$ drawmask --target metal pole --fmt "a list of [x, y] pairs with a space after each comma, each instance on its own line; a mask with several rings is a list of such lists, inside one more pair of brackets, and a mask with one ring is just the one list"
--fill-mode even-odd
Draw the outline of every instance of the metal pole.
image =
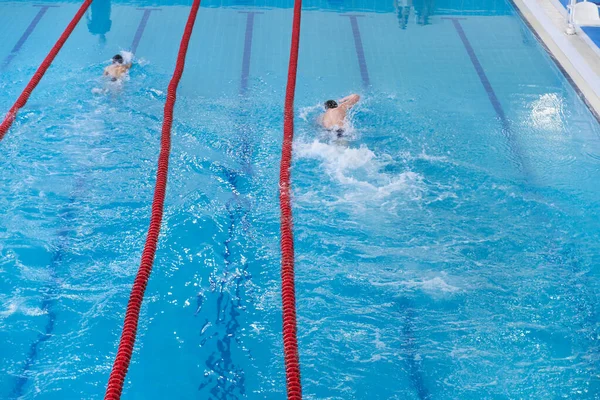
[[567, 16], [568, 14], [567, 20], [568, 26], [566, 30], [566, 34], [568, 35], [572, 35], [576, 34], [575, 19], [575, 7], [577, 0], [569, 0], [569, 4], [567, 7]]

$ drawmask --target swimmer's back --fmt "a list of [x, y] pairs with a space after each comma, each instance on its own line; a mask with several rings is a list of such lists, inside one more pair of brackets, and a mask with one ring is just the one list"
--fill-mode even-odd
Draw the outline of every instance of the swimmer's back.
[[109, 76], [114, 79], [119, 79], [129, 70], [130, 66], [130, 64], [114, 64], [106, 67], [104, 71], [104, 76]]
[[325, 129], [332, 130], [343, 129], [345, 125], [345, 119], [347, 113], [345, 109], [339, 107], [334, 109], [328, 109], [322, 117], [322, 124]]
[[347, 112], [360, 100], [360, 96], [356, 94], [352, 94], [339, 100], [339, 104], [334, 100], [329, 100], [325, 102], [325, 113], [320, 118], [320, 122], [324, 128], [328, 130], [343, 131], [346, 127], [346, 120]]

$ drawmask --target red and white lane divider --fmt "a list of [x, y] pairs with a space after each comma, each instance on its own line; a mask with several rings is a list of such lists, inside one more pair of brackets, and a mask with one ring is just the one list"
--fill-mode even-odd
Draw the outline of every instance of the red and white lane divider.
[[291, 45], [285, 103], [284, 118], [284, 134], [280, 167], [280, 199], [281, 221], [281, 244], [282, 264], [281, 268], [282, 290], [284, 352], [286, 373], [288, 400], [300, 400], [302, 396], [297, 338], [297, 326], [295, 293], [293, 224], [290, 187], [290, 171], [292, 156], [292, 147], [294, 131], [294, 102], [298, 61], [302, 0], [295, 0]]
[[132, 288], [128, 305], [121, 337], [117, 353], [108, 382], [105, 396], [105, 400], [120, 400], [124, 382], [130, 363], [135, 343], [140, 311], [145, 291], [152, 269], [156, 251], [163, 213], [166, 190], [169, 160], [171, 145], [171, 131], [174, 105], [176, 100], [176, 91], [184, 70], [186, 54], [200, 4], [200, 0], [194, 0], [181, 41], [175, 69], [173, 76], [168, 87], [167, 98], [164, 109], [164, 116], [161, 140], [161, 148], [158, 163], [157, 177], [152, 208], [151, 220], [144, 249], [142, 254], [141, 263]]
[[85, 0], [78, 11], [39, 67], [17, 100], [6, 115], [3, 121], [0, 125], [0, 140], [2, 140], [16, 118], [18, 110], [25, 106], [31, 94], [41, 80], [55, 58], [73, 31], [92, 2], [92, 0]]

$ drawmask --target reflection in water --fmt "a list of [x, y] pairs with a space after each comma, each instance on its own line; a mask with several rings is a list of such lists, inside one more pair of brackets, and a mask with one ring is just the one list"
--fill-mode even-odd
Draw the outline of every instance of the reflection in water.
[[430, 23], [429, 18], [434, 14], [435, 4], [435, 0], [394, 0], [394, 5], [400, 28], [404, 30], [407, 28], [408, 22], [410, 17], [411, 9], [414, 8], [416, 23], [419, 25], [429, 25]]
[[394, 3], [395, 9], [397, 13], [399, 24], [402, 29], [406, 29], [410, 15], [410, 11], [413, 5], [413, 0], [395, 0]]
[[433, 15], [435, 6], [435, 0], [414, 0], [414, 5], [416, 17], [417, 24], [422, 25], [429, 25], [429, 17]]
[[112, 23], [110, 18], [111, 12], [111, 0], [94, 0], [91, 5], [91, 10], [87, 17], [88, 21], [88, 29], [91, 34], [95, 35], [99, 35], [99, 43], [104, 45], [106, 41], [105, 35], [110, 31]]

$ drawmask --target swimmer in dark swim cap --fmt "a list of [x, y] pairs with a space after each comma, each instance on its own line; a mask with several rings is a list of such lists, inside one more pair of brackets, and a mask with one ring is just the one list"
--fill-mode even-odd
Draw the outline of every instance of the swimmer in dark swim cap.
[[347, 123], [346, 119], [347, 113], [360, 99], [359, 94], [352, 94], [346, 97], [345, 97], [337, 102], [334, 100], [329, 100], [324, 103], [325, 109], [325, 113], [320, 118], [320, 122], [323, 127], [328, 130], [336, 133], [338, 137], [342, 137], [347, 127]]
[[104, 71], [103, 75], [110, 77], [112, 81], [116, 81], [122, 78], [128, 72], [132, 65], [131, 61], [130, 63], [125, 63], [123, 56], [120, 54], [116, 54], [112, 59], [112, 64], [106, 67]]

